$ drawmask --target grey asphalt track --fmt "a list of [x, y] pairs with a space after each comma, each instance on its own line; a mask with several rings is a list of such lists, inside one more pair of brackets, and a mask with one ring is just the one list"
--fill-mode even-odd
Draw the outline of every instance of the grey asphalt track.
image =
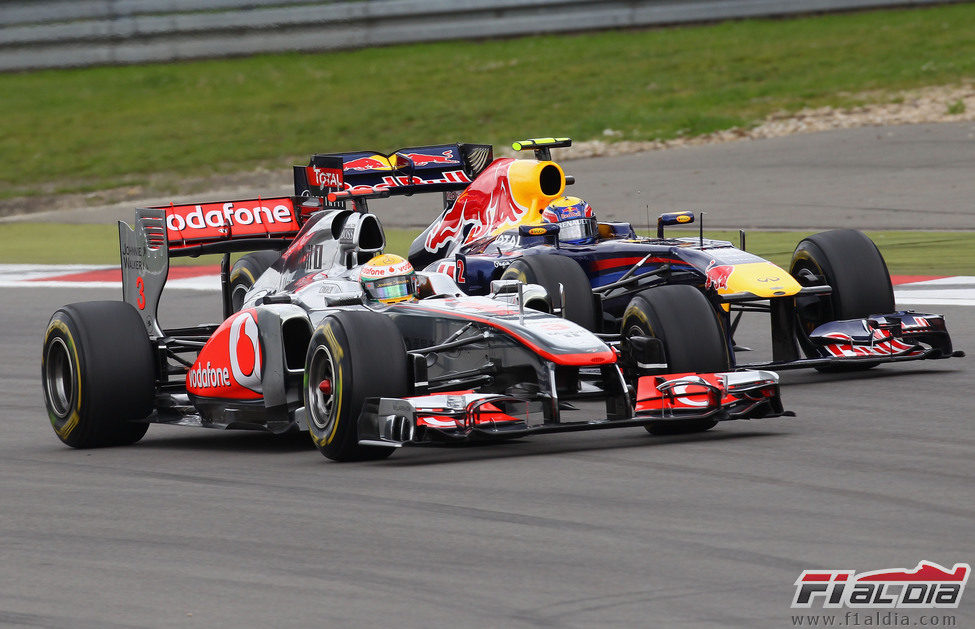
[[[649, 203], [653, 220], [658, 212], [690, 209], [706, 212], [705, 224], [729, 228], [830, 229], [840, 227], [867, 229], [975, 229], [975, 122], [942, 124], [860, 128], [664, 151], [649, 155], [642, 188], [624, 157], [585, 161], [580, 168], [579, 184], [569, 190], [593, 199], [609, 198], [606, 210], [617, 213], [624, 220], [645, 222], [645, 208]], [[644, 209], [642, 218], [634, 206]]]
[[[578, 180], [567, 192], [590, 200], [602, 219], [623, 220], [646, 225], [648, 205], [652, 221], [661, 212], [691, 209], [706, 212], [705, 225], [716, 228], [815, 229], [839, 228], [884, 229], [975, 230], [975, 122], [950, 123], [847, 129], [751, 141], [741, 141], [603, 158], [564, 161], [565, 170]], [[439, 194], [371, 201], [370, 207], [389, 227], [426, 227], [440, 210]], [[132, 222], [134, 204], [130, 202], [101, 207], [56, 211], [1, 219], [112, 223], [120, 218]], [[293, 194], [289, 168], [283, 168], [281, 179], [269, 188], [239, 188], [196, 195], [148, 199], [146, 205], [251, 198]]]
[[[331, 464], [303, 439], [154, 425], [144, 440], [133, 447], [80, 451], [61, 446], [45, 418], [39, 376], [41, 339], [49, 316], [61, 303], [119, 297], [115, 290], [14, 288], [5, 293], [0, 341], [0, 626], [55, 627], [792, 627], [794, 582], [804, 569], [912, 569], [920, 560], [973, 563], [975, 503], [970, 359], [901, 364], [850, 376], [783, 371], [783, 399], [798, 418], [729, 423], [698, 436], [658, 438], [637, 429], [556, 435], [489, 447], [402, 450], [385, 462]], [[219, 313], [214, 294], [173, 290], [164, 297], [162, 321], [171, 326], [215, 320]], [[973, 350], [975, 309], [932, 307], [946, 314], [957, 348]], [[899, 617], [954, 616], [958, 627], [975, 626], [975, 596], [969, 593], [958, 610], [897, 610]], [[769, 345], [759, 319], [744, 325], [738, 342], [758, 349]]]

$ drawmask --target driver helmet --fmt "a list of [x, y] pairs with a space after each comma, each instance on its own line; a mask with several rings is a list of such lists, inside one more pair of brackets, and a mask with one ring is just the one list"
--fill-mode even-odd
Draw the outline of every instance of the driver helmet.
[[400, 256], [393, 254], [383, 254], [373, 258], [362, 267], [359, 275], [360, 283], [369, 299], [376, 300], [386, 304], [415, 299], [417, 292], [417, 281], [413, 266], [406, 260]]
[[594, 242], [598, 234], [598, 227], [594, 212], [589, 203], [577, 197], [571, 196], [562, 196], [550, 203], [542, 212], [542, 218], [545, 222], [558, 224], [560, 228], [559, 235], [559, 242], [571, 244], [590, 244]]

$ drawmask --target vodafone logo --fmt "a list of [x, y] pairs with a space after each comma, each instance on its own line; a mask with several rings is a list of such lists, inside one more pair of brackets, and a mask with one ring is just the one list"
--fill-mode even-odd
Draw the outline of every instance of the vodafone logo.
[[[197, 230], [255, 224], [272, 225], [284, 223], [289, 225], [294, 223], [293, 215], [290, 207], [284, 204], [268, 205], [257, 204], [253, 205], [242, 204], [236, 206], [232, 201], [220, 204], [208, 204], [191, 206], [180, 206], [167, 209], [166, 223], [169, 230], [179, 232], [188, 229]], [[194, 209], [184, 212], [189, 207]]]
[[257, 393], [261, 393], [261, 367], [262, 359], [259, 340], [258, 325], [251, 312], [245, 312], [237, 316], [232, 323], [230, 332], [229, 345], [229, 354], [231, 370], [234, 380], [241, 386]]
[[[706, 390], [702, 391], [701, 385], [693, 384], [682, 384], [673, 387], [672, 392], [678, 402], [686, 406], [695, 407], [707, 407], [709, 402], [706, 396], [700, 397], [702, 393], [706, 393]], [[692, 394], [697, 394], [697, 398], [687, 397]]]
[[188, 371], [186, 383], [188, 393], [201, 396], [251, 400], [262, 398], [262, 356], [258, 324], [253, 309], [234, 314], [222, 324], [202, 349], [193, 367]]
[[230, 385], [229, 374], [227, 368], [212, 367], [209, 361], [205, 364], [196, 368], [190, 369], [187, 375], [187, 379], [189, 386], [195, 389], [204, 389], [216, 387], [226, 387]]
[[398, 256], [387, 254], [374, 258], [360, 270], [360, 277], [363, 279], [377, 279], [387, 277], [391, 275], [398, 275], [410, 273], [414, 270], [412, 266], [408, 261], [400, 259]]

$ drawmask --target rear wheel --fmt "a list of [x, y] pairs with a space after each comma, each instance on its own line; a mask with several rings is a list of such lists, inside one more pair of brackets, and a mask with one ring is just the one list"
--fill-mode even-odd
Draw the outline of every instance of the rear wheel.
[[56, 311], [49, 322], [43, 345], [42, 366], [42, 383], [48, 415], [58, 437], [70, 447], [83, 448], [133, 444], [142, 438], [148, 429], [148, 422], [139, 422], [153, 411], [155, 387], [155, 371], [153, 351], [141, 318], [132, 306], [125, 302], [101, 301], [70, 304]]
[[[819, 356], [804, 338], [818, 326], [833, 320], [860, 319], [873, 315], [894, 312], [895, 306], [892, 284], [886, 264], [876, 245], [861, 231], [844, 229], [819, 233], [801, 240], [794, 253], [790, 267], [790, 274], [802, 284], [826, 283], [832, 287], [831, 295], [796, 298], [798, 320], [804, 333], [799, 336], [807, 356]], [[861, 370], [877, 366], [877, 361], [837, 367], [821, 367], [820, 371]]]
[[358, 418], [366, 397], [402, 397], [409, 394], [408, 372], [405, 345], [399, 332], [392, 320], [381, 314], [370, 312], [342, 311], [329, 316], [313, 335], [307, 352], [304, 385], [304, 398], [312, 440], [325, 457], [338, 461], [383, 459], [394, 452], [393, 447], [365, 446], [358, 444]]
[[[502, 274], [501, 279], [516, 279], [522, 282], [541, 285], [548, 293], [553, 310], [562, 309], [566, 318], [591, 331], [596, 331], [596, 320], [592, 289], [588, 277], [579, 264], [570, 258], [555, 254], [548, 254], [524, 256], [514, 261]], [[561, 297], [564, 292], [564, 305]]]
[[[633, 337], [643, 336], [659, 339], [663, 347], [668, 373], [683, 373], [687, 372], [706, 373], [722, 372], [730, 370], [730, 360], [726, 337], [716, 314], [705, 296], [692, 285], [669, 285], [647, 289], [635, 295], [622, 315], [621, 338], [625, 355], [632, 355], [627, 346]], [[715, 425], [716, 421], [695, 419], [682, 421], [669, 421], [649, 424], [645, 427], [652, 435], [682, 434], [706, 431]], [[638, 367], [630, 365], [625, 368], [633, 375], [641, 375]]]
[[238, 259], [231, 269], [230, 276], [231, 300], [233, 312], [238, 312], [241, 308], [245, 297], [247, 293], [261, 275], [280, 257], [280, 253], [276, 251], [255, 251], [247, 254]]

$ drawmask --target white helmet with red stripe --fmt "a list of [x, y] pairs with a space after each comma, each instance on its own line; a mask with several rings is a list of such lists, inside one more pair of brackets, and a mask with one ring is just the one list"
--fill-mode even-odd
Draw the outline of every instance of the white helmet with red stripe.
[[393, 254], [383, 254], [373, 258], [361, 268], [359, 278], [366, 295], [371, 299], [389, 304], [402, 301], [415, 299], [417, 291], [417, 283], [414, 268], [409, 262], [400, 256]]

